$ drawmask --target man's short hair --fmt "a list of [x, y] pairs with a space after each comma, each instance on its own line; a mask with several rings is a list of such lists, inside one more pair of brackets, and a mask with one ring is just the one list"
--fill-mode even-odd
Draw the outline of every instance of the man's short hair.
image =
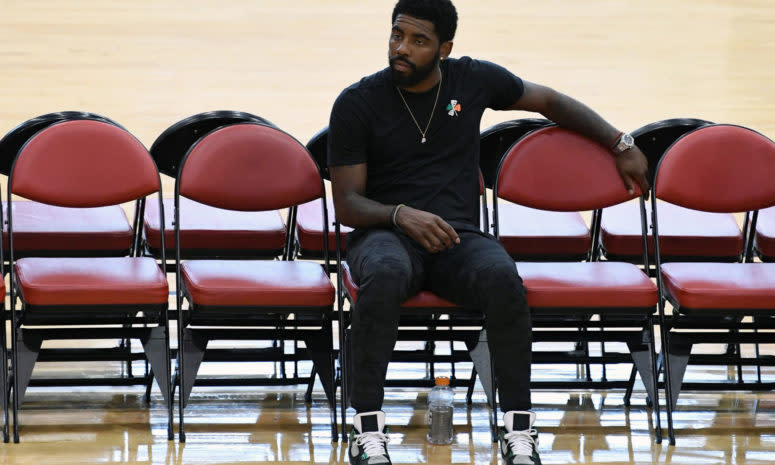
[[429, 21], [434, 24], [435, 31], [442, 43], [453, 39], [456, 31], [458, 18], [456, 10], [454, 6], [450, 0], [399, 0], [394, 8], [391, 21], [394, 23], [396, 18], [399, 14], [405, 14], [420, 19]]

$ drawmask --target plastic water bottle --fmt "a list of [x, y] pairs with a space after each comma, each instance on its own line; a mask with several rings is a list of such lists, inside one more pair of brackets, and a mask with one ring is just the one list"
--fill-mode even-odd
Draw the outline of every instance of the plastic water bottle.
[[427, 440], [433, 444], [451, 444], [453, 439], [453, 407], [454, 391], [449, 387], [450, 380], [446, 377], [437, 377], [435, 380], [435, 386], [431, 391], [428, 398], [428, 419], [429, 429]]

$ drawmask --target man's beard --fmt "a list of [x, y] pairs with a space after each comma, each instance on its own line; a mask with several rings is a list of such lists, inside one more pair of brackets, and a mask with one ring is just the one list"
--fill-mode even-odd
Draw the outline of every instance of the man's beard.
[[[438, 50], [433, 60], [427, 65], [423, 67], [420, 67], [399, 56], [389, 58], [391, 77], [395, 85], [406, 88], [407, 87], [411, 87], [419, 83], [428, 77], [433, 71], [440, 61], [440, 54]], [[412, 70], [407, 74], [403, 74], [393, 68], [393, 65], [397, 60], [409, 66]]]

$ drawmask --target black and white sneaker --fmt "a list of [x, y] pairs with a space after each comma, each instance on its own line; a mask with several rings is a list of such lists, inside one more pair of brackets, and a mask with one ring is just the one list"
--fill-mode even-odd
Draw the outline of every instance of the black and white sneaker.
[[520, 411], [510, 411], [504, 414], [504, 421], [505, 427], [501, 430], [499, 439], [500, 449], [505, 465], [541, 465], [540, 457], [537, 451], [538, 441], [538, 432], [533, 427], [536, 416], [534, 412]]
[[387, 450], [387, 444], [389, 440], [387, 435], [388, 431], [385, 425], [385, 413], [381, 411], [375, 411], [356, 414], [353, 419], [353, 428], [350, 434], [349, 441], [350, 445], [348, 454], [351, 465], [364, 465], [383, 464], [392, 465]]

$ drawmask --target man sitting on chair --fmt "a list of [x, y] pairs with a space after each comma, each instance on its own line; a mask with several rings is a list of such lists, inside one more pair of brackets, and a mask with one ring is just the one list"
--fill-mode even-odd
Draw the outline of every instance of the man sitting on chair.
[[352, 312], [352, 383], [351, 404], [356, 411], [348, 454], [351, 464], [389, 464], [384, 414], [381, 410], [387, 366], [396, 341], [400, 305], [423, 288], [456, 304], [483, 311], [506, 426], [500, 434], [500, 448], [506, 464], [538, 464], [537, 439], [530, 397], [531, 343], [531, 320], [524, 287], [513, 260], [493, 236], [479, 230], [479, 180], [478, 176], [480, 120], [485, 109], [534, 111], [562, 126], [610, 147], [627, 190], [633, 191], [633, 181], [645, 192], [648, 188], [646, 159], [629, 134], [621, 133], [584, 104], [549, 88], [525, 81], [496, 64], [467, 57], [450, 58], [458, 15], [450, 0], [399, 0], [392, 13], [388, 67], [346, 88], [336, 100], [330, 116], [328, 154], [337, 219], [352, 228], [347, 245], [348, 264], [360, 291]]

